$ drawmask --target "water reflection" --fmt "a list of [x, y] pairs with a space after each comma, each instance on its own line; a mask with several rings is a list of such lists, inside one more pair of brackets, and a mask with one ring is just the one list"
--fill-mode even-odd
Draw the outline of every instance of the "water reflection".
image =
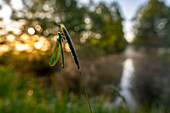
[[[129, 59], [126, 59], [123, 66], [123, 70], [122, 77], [120, 82], [120, 86], [121, 90], [120, 89], [120, 94], [125, 97], [127, 103], [127, 107], [128, 107], [132, 110], [134, 110], [136, 108], [137, 104], [133, 96], [133, 95], [130, 90], [132, 87], [132, 83], [131, 85], [132, 79], [135, 75], [134, 73], [134, 69], [133, 60], [131, 58], [127, 58]], [[115, 104], [118, 108], [119, 104], [120, 106], [122, 102], [122, 99], [119, 97], [117, 97], [115, 101]]]

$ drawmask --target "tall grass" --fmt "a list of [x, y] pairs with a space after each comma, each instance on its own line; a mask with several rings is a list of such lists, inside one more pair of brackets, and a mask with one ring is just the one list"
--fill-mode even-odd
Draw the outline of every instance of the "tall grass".
[[[88, 107], [86, 104], [85, 99], [84, 97], [80, 98], [78, 96], [67, 94], [67, 90], [60, 94], [61, 95], [56, 95], [54, 89], [50, 89], [47, 85], [38, 83], [37, 78], [33, 76], [17, 74], [13, 68], [14, 67], [9, 66], [9, 67], [0, 66], [0, 113], [31, 113], [29, 112], [36, 113], [87, 113], [88, 111]], [[107, 110], [103, 109], [102, 109], [96, 104], [97, 105], [96, 109], [102, 113]]]
[[[12, 66], [5, 67], [5, 66], [0, 65], [0, 113], [53, 113], [86, 113], [89, 111], [85, 99], [85, 97], [79, 97], [74, 94], [68, 92], [67, 90], [60, 94], [61, 95], [56, 95], [54, 89], [50, 88], [49, 87], [48, 85], [39, 83], [38, 78], [33, 76], [28, 75], [18, 74], [16, 72], [13, 68]], [[93, 102], [93, 109], [95, 113], [131, 113], [128, 109], [121, 106], [117, 109], [113, 107], [113, 103], [108, 101], [104, 98], [92, 98]], [[159, 105], [155, 106], [152, 106], [150, 110], [150, 108], [146, 106], [137, 108], [138, 109], [134, 112], [137, 113], [168, 113], [168, 109], [165, 110], [163, 106]]]

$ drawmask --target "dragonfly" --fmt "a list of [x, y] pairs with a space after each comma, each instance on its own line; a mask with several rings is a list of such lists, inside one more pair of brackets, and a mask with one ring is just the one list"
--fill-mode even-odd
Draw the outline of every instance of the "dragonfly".
[[[62, 46], [62, 41], [66, 40], [68, 44], [71, 51], [71, 53], [73, 57], [75, 63], [76, 63], [78, 70], [80, 70], [80, 66], [76, 51], [75, 50], [72, 40], [65, 26], [63, 25], [65, 24], [60, 24], [58, 25], [60, 29], [59, 33], [58, 31], [58, 36], [54, 46], [53, 52], [51, 56], [49, 64], [50, 66], [54, 66], [58, 61], [60, 57], [61, 54], [62, 66], [63, 69], [64, 67], [64, 56]], [[58, 49], [56, 53], [56, 51], [57, 47]]]
[[[62, 41], [66, 40], [68, 44], [71, 51], [72, 56], [76, 65], [77, 65], [77, 69], [79, 70], [80, 76], [83, 83], [83, 85], [85, 92], [89, 107], [90, 111], [90, 113], [93, 113], [92, 110], [88, 95], [87, 90], [85, 83], [85, 82], [81, 73], [80, 66], [76, 51], [75, 50], [72, 40], [65, 26], [63, 25], [65, 24], [60, 24], [58, 25], [60, 29], [59, 33], [58, 31], [58, 36], [54, 46], [53, 52], [50, 58], [49, 66], [50, 64], [50, 66], [54, 66], [58, 61], [60, 57], [61, 54], [62, 66], [63, 69], [64, 67], [64, 56], [62, 46]], [[58, 49], [56, 53], [56, 51], [57, 47]]]

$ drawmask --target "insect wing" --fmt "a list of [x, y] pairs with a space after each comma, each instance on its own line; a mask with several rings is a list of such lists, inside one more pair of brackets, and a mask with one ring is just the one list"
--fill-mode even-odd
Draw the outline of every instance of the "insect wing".
[[62, 58], [61, 56], [62, 62], [62, 68], [64, 68], [64, 56], [62, 46], [61, 37], [59, 40], [60, 44], [61, 54]]
[[[50, 66], [54, 66], [58, 61], [60, 57], [61, 51], [61, 46], [59, 46], [58, 40], [57, 40], [54, 46], [54, 49], [52, 55], [51, 55], [49, 64]], [[56, 48], [58, 47], [57, 54], [56, 52]]]

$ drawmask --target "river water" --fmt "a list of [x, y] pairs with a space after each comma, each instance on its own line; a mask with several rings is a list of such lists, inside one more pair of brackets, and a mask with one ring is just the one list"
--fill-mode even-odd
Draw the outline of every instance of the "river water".
[[[124, 54], [125, 58], [125, 62], [124, 60], [123, 65], [122, 75], [118, 86], [119, 86], [120, 90], [119, 90], [121, 95], [126, 99], [127, 107], [131, 109], [131, 110], [135, 110], [138, 105], [138, 104], [145, 103], [150, 104], [155, 101], [166, 102], [168, 103], [170, 100], [170, 87], [169, 89], [170, 83], [170, 76], [169, 63], [165, 61], [155, 58], [154, 55], [147, 55], [143, 53], [134, 51], [131, 47], [128, 47]], [[118, 107], [119, 106], [123, 103], [123, 100], [119, 97], [118, 96], [115, 100], [114, 104]]]
[[[120, 93], [126, 100], [128, 107], [132, 110], [136, 108], [137, 104], [136, 100], [135, 100], [133, 95], [130, 90], [132, 87], [131, 81], [132, 82], [133, 82], [132, 79], [135, 75], [134, 70], [133, 60], [131, 58], [127, 58], [129, 59], [126, 59], [123, 65], [123, 71], [120, 83], [120, 89], [121, 87]], [[116, 106], [117, 106], [121, 105], [122, 101], [123, 100], [119, 97], [117, 97], [115, 101]]]
[[[136, 51], [131, 47], [129, 46], [124, 53], [120, 54], [115, 54], [102, 56], [89, 61], [90, 60], [79, 60], [82, 65], [82, 74], [84, 75], [88, 89], [89, 95], [94, 96], [103, 95], [113, 100], [111, 106], [113, 108], [112, 104], [119, 106], [123, 103], [120, 97], [115, 97], [115, 93], [113, 93], [109, 86], [112, 85], [117, 86], [121, 95], [125, 98], [127, 103], [127, 107], [133, 110], [137, 107], [144, 105], [148, 105], [148, 106], [157, 101], [166, 102], [168, 106], [170, 102], [170, 63], [165, 59], [158, 57], [157, 58], [158, 54], [145, 53], [141, 51]], [[71, 67], [70, 65], [74, 66], [72, 58], [67, 59], [66, 63], [65, 70], [62, 70], [62, 83], [67, 85], [70, 90], [77, 92], [81, 91], [81, 86], [79, 80], [79, 75], [76, 75], [76, 67]]]

